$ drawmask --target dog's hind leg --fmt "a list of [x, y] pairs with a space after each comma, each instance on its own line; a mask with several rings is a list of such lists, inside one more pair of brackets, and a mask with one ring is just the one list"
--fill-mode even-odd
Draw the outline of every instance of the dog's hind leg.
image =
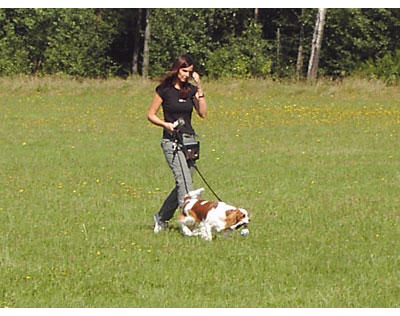
[[200, 235], [204, 240], [211, 241], [212, 239], [212, 230], [211, 226], [206, 224], [203, 222], [202, 221], [199, 228], [200, 230]]

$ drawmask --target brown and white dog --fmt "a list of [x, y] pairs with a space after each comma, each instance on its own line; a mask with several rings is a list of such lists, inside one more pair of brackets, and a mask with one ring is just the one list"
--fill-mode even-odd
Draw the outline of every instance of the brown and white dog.
[[192, 191], [185, 195], [182, 213], [177, 217], [184, 236], [201, 236], [203, 239], [211, 241], [213, 231], [218, 232], [228, 232], [243, 226], [246, 228], [250, 220], [247, 210], [229, 205], [223, 202], [212, 202], [204, 200], [200, 200], [201, 194], [205, 191], [201, 187], [200, 189]]

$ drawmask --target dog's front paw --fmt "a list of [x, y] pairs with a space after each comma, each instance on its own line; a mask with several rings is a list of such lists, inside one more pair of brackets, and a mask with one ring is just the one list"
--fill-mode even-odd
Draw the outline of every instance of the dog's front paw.
[[201, 234], [201, 238], [208, 241], [212, 241], [212, 233], [210, 232], [204, 232], [204, 230]]
[[212, 241], [212, 235], [208, 236], [209, 235], [205, 236], [202, 236], [203, 239], [207, 241]]
[[182, 232], [184, 236], [193, 236], [193, 232], [186, 226], [182, 225], [181, 228], [182, 228]]

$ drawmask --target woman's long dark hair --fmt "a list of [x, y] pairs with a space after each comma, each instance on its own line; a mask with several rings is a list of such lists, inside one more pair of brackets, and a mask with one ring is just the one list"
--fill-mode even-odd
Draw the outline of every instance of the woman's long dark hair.
[[191, 88], [189, 82], [181, 82], [178, 78], [178, 73], [181, 68], [185, 68], [189, 67], [193, 65], [193, 61], [190, 57], [185, 55], [181, 55], [176, 58], [170, 70], [161, 80], [161, 89], [165, 89], [175, 85], [178, 80], [180, 86], [179, 97], [185, 100], [189, 96]]

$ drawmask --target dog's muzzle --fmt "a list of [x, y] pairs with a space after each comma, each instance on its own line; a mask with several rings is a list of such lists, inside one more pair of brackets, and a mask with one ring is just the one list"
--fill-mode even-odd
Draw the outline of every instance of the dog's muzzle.
[[233, 229], [237, 229], [235, 230], [242, 228], [240, 227], [248, 228], [248, 223], [242, 223], [233, 228]]
[[246, 228], [248, 228], [248, 225], [250, 221], [250, 220], [249, 218], [248, 222], [239, 223], [230, 227], [231, 230], [239, 229], [243, 227]]

